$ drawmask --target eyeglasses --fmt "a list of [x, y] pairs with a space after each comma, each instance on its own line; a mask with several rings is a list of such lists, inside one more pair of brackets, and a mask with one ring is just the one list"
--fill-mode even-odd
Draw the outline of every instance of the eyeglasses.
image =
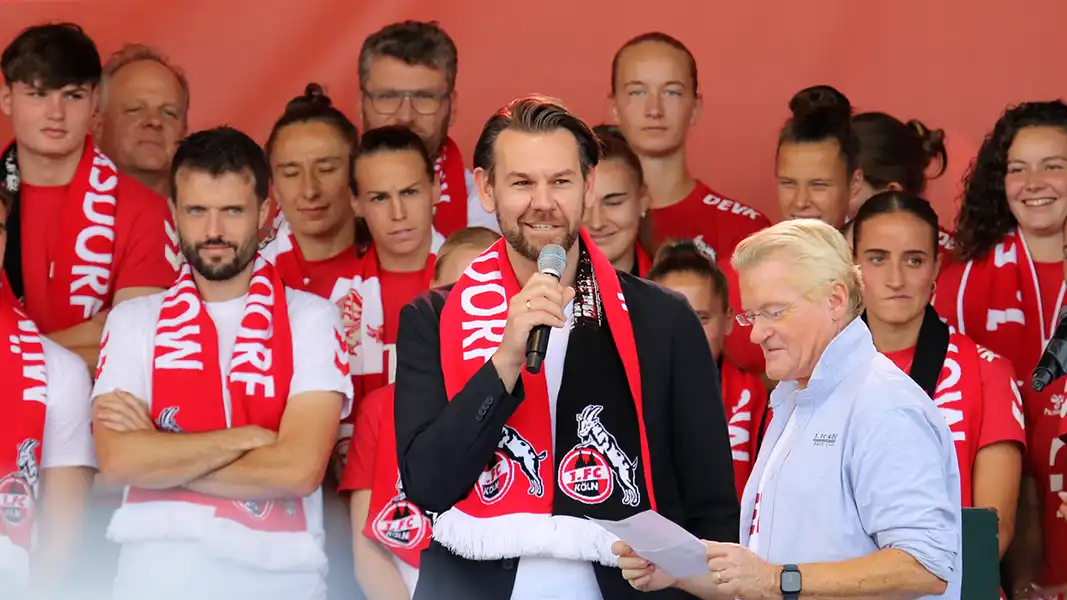
[[382, 115], [393, 115], [401, 108], [406, 99], [410, 99], [411, 106], [415, 113], [426, 116], [436, 114], [440, 109], [444, 101], [450, 98], [450, 93], [441, 93], [437, 94], [423, 91], [397, 91], [371, 92], [363, 90], [364, 96], [369, 99], [372, 107], [376, 112]]
[[757, 318], [761, 316], [770, 321], [776, 321], [780, 319], [783, 314], [798, 301], [795, 301], [781, 308], [773, 310], [757, 311], [748, 311], [736, 314], [734, 317], [738, 324], [745, 327], [754, 325]]
[[811, 290], [799, 296], [791, 302], [780, 308], [771, 310], [755, 311], [747, 311], [736, 314], [734, 318], [739, 325], [745, 327], [754, 325], [757, 318], [761, 316], [768, 321], [777, 321], [791, 308], [804, 298], [813, 290], [820, 286], [814, 286]]

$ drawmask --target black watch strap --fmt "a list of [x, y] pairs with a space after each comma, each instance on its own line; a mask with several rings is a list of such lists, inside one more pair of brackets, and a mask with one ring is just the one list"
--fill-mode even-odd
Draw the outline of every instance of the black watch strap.
[[798, 600], [802, 590], [801, 574], [797, 565], [783, 565], [780, 577], [780, 590], [784, 600]]

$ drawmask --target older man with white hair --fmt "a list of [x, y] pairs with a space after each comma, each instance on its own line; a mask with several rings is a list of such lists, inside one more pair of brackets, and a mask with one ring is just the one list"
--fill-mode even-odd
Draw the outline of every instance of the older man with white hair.
[[615, 543], [624, 577], [637, 589], [649, 591], [673, 586], [705, 599], [889, 598], [959, 599], [962, 573], [960, 480], [951, 431], [923, 390], [875, 349], [871, 334], [862, 319], [862, 283], [843, 237], [836, 229], [820, 221], [803, 219], [783, 222], [750, 236], [736, 247], [732, 262], [739, 274], [743, 311], [735, 317], [741, 326], [751, 326], [751, 338], [765, 353], [768, 376], [781, 382], [770, 396], [774, 415], [743, 496], [740, 545], [707, 542], [708, 574], [679, 581], [635, 554], [624, 542]]
[[164, 198], [170, 198], [169, 169], [179, 141], [186, 135], [188, 127], [189, 85], [185, 73], [156, 48], [140, 44], [130, 44], [113, 53], [103, 68], [100, 111], [93, 123], [93, 132], [101, 147], [123, 172], [137, 179]]

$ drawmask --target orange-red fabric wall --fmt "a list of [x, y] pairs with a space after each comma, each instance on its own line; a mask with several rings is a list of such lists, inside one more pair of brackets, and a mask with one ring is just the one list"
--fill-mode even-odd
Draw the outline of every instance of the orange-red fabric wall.
[[[611, 58], [620, 43], [649, 29], [666, 31], [688, 44], [698, 61], [705, 113], [690, 137], [691, 166], [695, 173], [724, 193], [755, 205], [776, 220], [773, 169], [775, 137], [793, 92], [810, 84], [829, 83], [846, 92], [858, 110], [883, 110], [904, 119], [917, 118], [948, 133], [950, 171], [932, 186], [929, 194], [944, 219], [953, 217], [959, 179], [983, 137], [1007, 103], [1067, 96], [1063, 59], [1067, 56], [1067, 1], [1031, 0], [1014, 3], [985, 0], [819, 0], [804, 2], [731, 2], [724, 0], [532, 0], [527, 2], [474, 0], [86, 0], [80, 1], [0, 0], [0, 44], [6, 44], [23, 27], [47, 20], [71, 20], [83, 25], [106, 55], [127, 41], [156, 44], [187, 70], [192, 89], [191, 126], [196, 129], [229, 122], [262, 141], [286, 102], [310, 81], [322, 82], [341, 108], [358, 118], [357, 56], [364, 36], [385, 24], [407, 18], [439, 20], [454, 38], [460, 51], [458, 120], [452, 130], [468, 160], [481, 124], [492, 111], [515, 96], [536, 92], [557, 96], [593, 123], [605, 120]], [[0, 122], [0, 139], [10, 137], [10, 125]]]

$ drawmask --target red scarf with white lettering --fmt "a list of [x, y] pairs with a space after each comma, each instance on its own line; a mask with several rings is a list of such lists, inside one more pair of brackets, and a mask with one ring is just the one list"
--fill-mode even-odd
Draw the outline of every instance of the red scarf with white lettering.
[[[395, 367], [385, 364], [385, 354], [384, 306], [378, 259], [373, 244], [360, 261], [360, 270], [353, 275], [348, 293], [339, 303], [350, 354], [351, 371], [353, 375], [354, 397], [360, 399], [375, 389], [388, 385]], [[433, 278], [435, 255], [431, 253], [428, 257], [423, 272], [427, 291]]]
[[767, 391], [762, 381], [754, 375], [742, 371], [729, 360], [721, 360], [721, 380], [722, 396], [727, 415], [737, 495], [740, 500], [752, 470], [764, 430], [770, 419], [771, 408], [768, 403]]
[[[48, 314], [53, 316], [58, 329], [65, 329], [88, 320], [107, 305], [113, 291], [112, 271], [115, 241], [116, 193], [119, 179], [117, 167], [96, 146], [91, 136], [87, 136], [81, 158], [68, 188], [66, 205], [57, 217], [57, 245], [50, 264], [51, 273], [48, 282]], [[13, 142], [3, 154], [5, 174], [4, 187], [18, 198], [20, 183], [17, 161], [17, 144]], [[20, 262], [21, 253], [16, 248], [14, 253], [5, 263]], [[20, 227], [22, 237], [36, 234], [26, 228]], [[22, 272], [19, 264], [16, 278]]]
[[[1055, 323], [1044, 322], [1044, 315], [1049, 313], [1042, 304], [1042, 296], [1039, 291], [1036, 271], [1021, 233], [1017, 231], [1008, 234], [984, 257], [963, 263], [954, 263], [945, 267], [938, 279], [938, 288], [932, 302], [939, 315], [955, 330], [1008, 359], [1015, 368], [1017, 374], [1027, 373], [1034, 368], [1055, 328]], [[1063, 283], [1058, 294], [1062, 305], [1065, 287]], [[1052, 313], [1058, 312], [1058, 305]]]
[[[973, 506], [973, 470], [982, 428], [982, 422], [985, 418], [981, 369], [982, 353], [990, 353], [967, 337], [956, 333], [952, 333], [942, 370], [933, 400], [953, 434], [961, 478], [962, 506], [968, 508]], [[1013, 406], [1013, 416], [1019, 421], [1021, 430], [1024, 422], [1021, 398]]]
[[[152, 416], [159, 430], [177, 433], [205, 432], [253, 424], [277, 432], [287, 402], [293, 371], [293, 346], [284, 284], [271, 264], [258, 255], [225, 383], [230, 398], [231, 416], [228, 424], [225, 409], [217, 330], [200, 297], [188, 263], [183, 266], [177, 282], [166, 294], [157, 322], [152, 373]], [[275, 532], [301, 532], [306, 530], [306, 521], [301, 498], [260, 501], [242, 501], [206, 496], [186, 489], [154, 490], [130, 488], [126, 498], [127, 503], [174, 501], [214, 506], [217, 518], [232, 520], [252, 530]]]
[[441, 183], [441, 195], [434, 208], [434, 228], [445, 237], [458, 230], [467, 227], [468, 223], [467, 205], [468, 195], [466, 180], [466, 172], [458, 145], [450, 138], [446, 137], [440, 154], [434, 165], [435, 173]]
[[394, 385], [389, 385], [374, 392], [388, 395], [384, 402], [379, 425], [378, 445], [376, 449], [372, 489], [367, 520], [362, 532], [364, 536], [383, 545], [398, 557], [414, 567], [419, 568], [419, 553], [429, 545], [431, 537], [431, 523], [421, 510], [406, 498], [399, 475], [394, 418]]
[[[0, 422], [0, 509], [3, 513], [0, 523], [0, 543], [5, 538], [26, 552], [30, 551], [34, 528], [47, 399], [47, 374], [41, 337], [35, 325], [21, 308], [3, 277], [0, 273], [0, 342], [4, 343], [0, 351], [0, 412], [4, 417]], [[0, 572], [8, 565], [0, 565]]]
[[[589, 516], [616, 520], [656, 506], [644, 420], [640, 371], [631, 320], [615, 268], [581, 228], [581, 254], [575, 286], [574, 315], [556, 408], [556, 432], [552, 431], [547, 381], [543, 370], [535, 376], [524, 370], [520, 376], [525, 398], [505, 425], [494, 460], [483, 472], [469, 494], [434, 522], [434, 537], [456, 554], [475, 559], [538, 554], [615, 564], [600, 548], [596, 531], [579, 530]], [[441, 363], [448, 398], [453, 398], [496, 351], [502, 335], [510, 299], [522, 289], [507, 258], [507, 242], [502, 238], [473, 261], [449, 294], [441, 316]], [[570, 536], [563, 523], [508, 527], [508, 517], [579, 516]], [[499, 522], [497, 527], [476, 524], [479, 520], [485, 524]], [[604, 348], [603, 343], [614, 344], [614, 351]], [[598, 373], [584, 381], [591, 369]]]

